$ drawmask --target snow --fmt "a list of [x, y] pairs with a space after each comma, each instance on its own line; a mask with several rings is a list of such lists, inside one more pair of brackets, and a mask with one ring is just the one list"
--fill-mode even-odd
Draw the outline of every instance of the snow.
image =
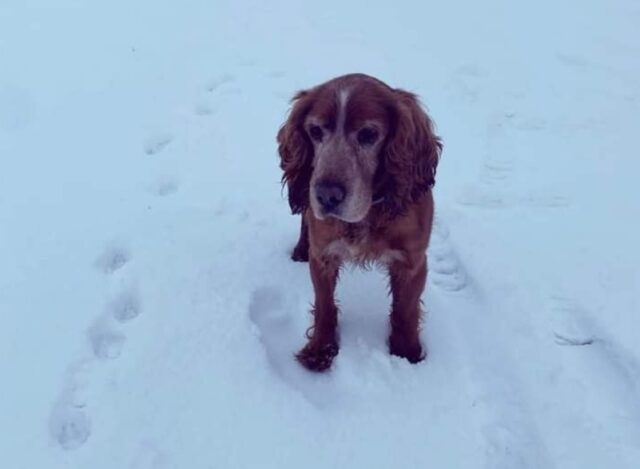
[[[550, 2], [384, 2], [202, 1], [166, 2], [3, 0], [0, 10], [0, 450], [3, 468], [170, 468], [337, 467], [636, 468], [640, 459], [640, 344], [637, 339], [640, 273], [637, 135], [640, 109], [640, 7], [632, 0]], [[446, 143], [435, 190], [437, 210], [430, 259], [423, 338], [429, 349], [428, 361], [415, 366], [386, 354], [388, 301], [384, 273], [349, 271], [339, 284], [342, 348], [331, 372], [320, 376], [303, 371], [291, 356], [303, 344], [312, 292], [306, 265], [291, 262], [287, 255], [297, 239], [299, 219], [290, 215], [280, 187], [275, 135], [295, 91], [358, 70], [420, 94]]]

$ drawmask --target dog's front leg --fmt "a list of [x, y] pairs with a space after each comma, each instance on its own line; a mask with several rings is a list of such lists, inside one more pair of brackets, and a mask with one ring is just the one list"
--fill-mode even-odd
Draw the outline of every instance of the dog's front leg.
[[416, 363], [424, 359], [426, 355], [421, 345], [419, 337], [419, 324], [421, 315], [420, 298], [425, 286], [427, 273], [426, 256], [421, 255], [409, 261], [395, 262], [389, 268], [391, 292], [392, 292], [391, 331], [388, 342], [390, 353], [407, 359], [412, 363]]
[[291, 259], [297, 262], [307, 262], [309, 259], [309, 246], [308, 225], [306, 221], [306, 215], [304, 212], [301, 217], [301, 222], [300, 233], [298, 241], [296, 245], [291, 254]]
[[334, 295], [339, 269], [339, 263], [336, 259], [320, 258], [311, 255], [309, 260], [310, 272], [315, 294], [315, 299], [313, 313], [314, 322], [308, 333], [309, 340], [305, 347], [297, 354], [297, 359], [308, 369], [314, 371], [325, 371], [330, 367], [339, 350], [337, 332], [337, 318], [338, 310], [334, 299]]

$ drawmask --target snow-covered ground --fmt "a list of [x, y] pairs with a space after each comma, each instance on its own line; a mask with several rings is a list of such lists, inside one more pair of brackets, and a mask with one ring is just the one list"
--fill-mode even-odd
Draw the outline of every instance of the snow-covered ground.
[[[640, 5], [634, 0], [512, 2], [507, 0], [427, 2], [200, 0], [177, 2], [2, 0], [0, 7], [0, 455], [2, 468], [145, 469], [391, 467], [485, 468], [640, 468], [640, 205], [638, 140], [640, 127]], [[383, 272], [350, 272], [340, 282], [342, 349], [330, 373], [315, 376], [301, 369], [291, 356], [303, 343], [312, 293], [306, 265], [291, 262], [287, 256], [298, 235], [298, 219], [290, 215], [280, 187], [275, 137], [294, 91], [355, 70], [420, 93], [446, 143], [436, 186], [437, 221], [429, 256], [430, 270], [423, 337], [431, 352], [427, 361], [415, 366], [386, 354], [388, 300]]]

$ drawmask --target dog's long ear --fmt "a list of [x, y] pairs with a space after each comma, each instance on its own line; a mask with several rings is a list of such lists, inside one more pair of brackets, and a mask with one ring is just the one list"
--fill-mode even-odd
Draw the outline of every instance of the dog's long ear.
[[280, 166], [283, 171], [282, 182], [287, 185], [289, 204], [293, 214], [302, 213], [309, 205], [309, 188], [312, 170], [313, 147], [304, 130], [304, 120], [312, 104], [312, 99], [310, 93], [306, 91], [301, 91], [296, 94], [292, 100], [293, 106], [288, 118], [277, 134], [278, 148], [280, 159]]
[[441, 139], [435, 135], [431, 119], [421, 107], [416, 95], [397, 88], [394, 92], [396, 98], [393, 113], [391, 137], [383, 153], [383, 159], [384, 169], [389, 180], [387, 198], [392, 210], [397, 213], [402, 212], [419, 196], [429, 190], [435, 183], [436, 170], [442, 149]]

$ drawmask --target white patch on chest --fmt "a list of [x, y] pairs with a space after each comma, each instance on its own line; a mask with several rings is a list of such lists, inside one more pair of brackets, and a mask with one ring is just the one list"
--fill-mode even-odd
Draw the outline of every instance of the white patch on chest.
[[334, 256], [339, 258], [343, 260], [352, 260], [357, 258], [360, 256], [361, 250], [359, 246], [347, 243], [345, 240], [335, 240], [328, 244], [325, 249], [324, 254], [328, 256]]
[[337, 257], [343, 261], [361, 263], [372, 262], [382, 264], [387, 266], [395, 262], [401, 262], [405, 260], [404, 254], [400, 250], [389, 249], [385, 250], [378, 254], [366, 249], [366, 244], [361, 243], [351, 244], [344, 240], [340, 239], [331, 242], [325, 249], [324, 254], [327, 256]]

